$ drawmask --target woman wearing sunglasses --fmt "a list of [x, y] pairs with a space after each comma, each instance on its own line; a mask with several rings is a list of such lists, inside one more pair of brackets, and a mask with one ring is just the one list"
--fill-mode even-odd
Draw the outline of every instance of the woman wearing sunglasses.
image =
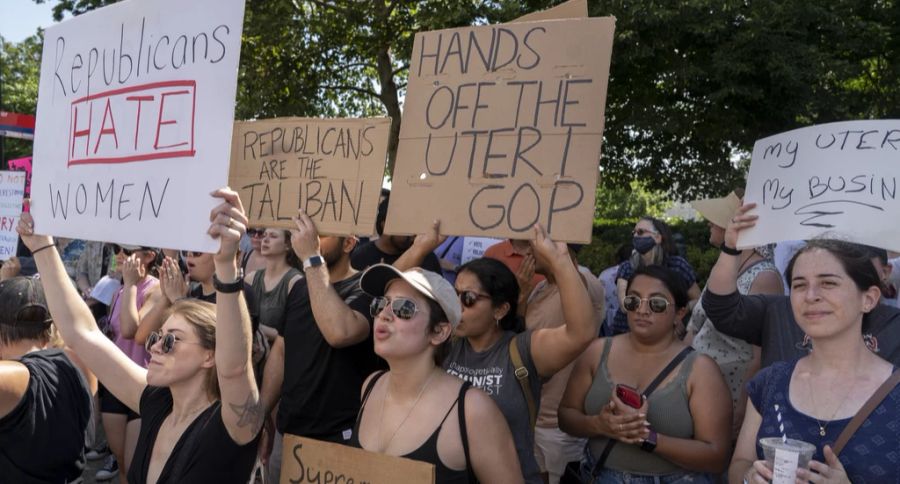
[[23, 241], [32, 251], [41, 274], [50, 312], [66, 342], [117, 398], [142, 417], [134, 459], [128, 474], [128, 483], [212, 482], [246, 484], [255, 460], [257, 437], [263, 417], [250, 364], [250, 320], [239, 290], [242, 286], [235, 257], [240, 237], [247, 221], [236, 192], [223, 188], [212, 195], [225, 201], [213, 209], [209, 235], [220, 240], [220, 250], [215, 256], [217, 305], [185, 300], [176, 304], [161, 330], [147, 339], [152, 361], [146, 370], [126, 356], [98, 329], [88, 308], [69, 281], [50, 237], [34, 235], [31, 214], [23, 214], [17, 230]]
[[374, 319], [374, 351], [388, 362], [390, 370], [372, 374], [363, 386], [361, 407], [351, 443], [366, 450], [428, 462], [436, 465], [436, 483], [457, 483], [473, 482], [514, 483], [523, 481], [510, 431], [499, 410], [487, 395], [441, 370], [440, 365], [449, 350], [451, 333], [460, 320], [460, 304], [454, 289], [441, 275], [417, 268], [404, 272], [384, 263], [369, 268], [360, 279], [361, 289], [374, 296], [370, 309]]
[[250, 245], [251, 249], [241, 255], [241, 268], [246, 275], [266, 267], [266, 258], [262, 255], [260, 250], [262, 241], [265, 235], [266, 229], [262, 228], [248, 228], [246, 234], [250, 241]]
[[709, 357], [693, 352], [675, 336], [675, 327], [686, 312], [688, 297], [676, 274], [660, 265], [638, 268], [628, 282], [622, 308], [627, 312], [629, 332], [595, 341], [577, 361], [559, 408], [559, 427], [570, 435], [590, 438], [581, 466], [583, 477], [598, 483], [628, 482], [639, 483], [714, 483], [706, 473], [718, 473], [724, 471], [730, 452], [731, 406], [729, 392], [717, 365]]
[[563, 309], [560, 318], [567, 323], [556, 327], [522, 332], [517, 313], [519, 287], [515, 275], [501, 262], [494, 259], [476, 259], [459, 268], [455, 288], [462, 306], [461, 322], [454, 332], [457, 337], [452, 343], [449, 356], [443, 365], [446, 370], [488, 393], [501, 410], [511, 429], [525, 480], [530, 483], [543, 482], [534, 453], [534, 417], [540, 402], [541, 383], [574, 360], [598, 334], [599, 321], [595, 321], [592, 304], [580, 274], [572, 260], [567, 244], [551, 240], [543, 228], [536, 225], [534, 239], [531, 244], [536, 264], [547, 269], [558, 285]]

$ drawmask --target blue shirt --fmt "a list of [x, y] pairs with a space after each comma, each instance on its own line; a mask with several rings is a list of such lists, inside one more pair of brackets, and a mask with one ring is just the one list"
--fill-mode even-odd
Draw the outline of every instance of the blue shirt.
[[[780, 436], [775, 405], [779, 406], [787, 437], [808, 442], [816, 446], [815, 461], [826, 462], [823, 453], [824, 444], [832, 445], [850, 421], [850, 418], [827, 421], [819, 421], [795, 409], [788, 398], [791, 377], [798, 360], [788, 362], [778, 362], [760, 371], [747, 385], [747, 392], [753, 406], [763, 418], [757, 433], [757, 458], [763, 459], [763, 452], [758, 440], [762, 438]], [[838, 457], [853, 484], [900, 482], [900, 386], [897, 386], [873, 412], [851, 438]], [[819, 422], [826, 426], [826, 436], [820, 436]]]

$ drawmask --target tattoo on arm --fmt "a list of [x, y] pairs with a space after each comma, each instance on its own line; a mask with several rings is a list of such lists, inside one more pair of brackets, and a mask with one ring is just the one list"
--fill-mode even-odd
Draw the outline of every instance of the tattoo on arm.
[[231, 410], [238, 416], [237, 427], [250, 427], [255, 434], [261, 427], [265, 417], [265, 412], [261, 401], [250, 394], [245, 403], [241, 405], [230, 403]]

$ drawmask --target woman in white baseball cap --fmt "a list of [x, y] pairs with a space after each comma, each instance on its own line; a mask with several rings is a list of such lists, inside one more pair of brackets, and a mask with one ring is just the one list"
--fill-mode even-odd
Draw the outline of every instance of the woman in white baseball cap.
[[366, 450], [433, 463], [436, 468], [436, 483], [474, 482], [523, 482], [511, 433], [501, 412], [489, 396], [441, 370], [442, 359], [448, 354], [451, 334], [461, 317], [461, 306], [455, 290], [441, 275], [418, 268], [403, 272], [387, 264], [377, 264], [367, 270], [359, 281], [363, 290], [374, 297], [371, 308], [374, 319], [374, 350], [388, 362], [391, 370], [370, 375], [363, 387], [362, 396], [363, 402], [352, 437], [352, 444]]

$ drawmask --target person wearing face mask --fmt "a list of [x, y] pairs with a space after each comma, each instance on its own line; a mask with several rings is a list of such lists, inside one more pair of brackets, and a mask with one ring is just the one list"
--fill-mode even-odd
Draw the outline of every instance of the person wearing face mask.
[[[699, 298], [701, 293], [694, 270], [688, 261], [679, 255], [673, 241], [671, 230], [666, 223], [653, 217], [645, 216], [640, 219], [634, 227], [632, 243], [634, 249], [630, 259], [620, 265], [616, 278], [617, 293], [619, 302], [624, 299], [628, 280], [637, 268], [653, 265], [659, 265], [667, 268], [677, 274], [679, 281], [688, 292], [689, 301], [688, 306], [689, 311]], [[621, 309], [616, 315], [611, 326], [612, 335], [620, 334], [628, 331], [627, 317]]]

